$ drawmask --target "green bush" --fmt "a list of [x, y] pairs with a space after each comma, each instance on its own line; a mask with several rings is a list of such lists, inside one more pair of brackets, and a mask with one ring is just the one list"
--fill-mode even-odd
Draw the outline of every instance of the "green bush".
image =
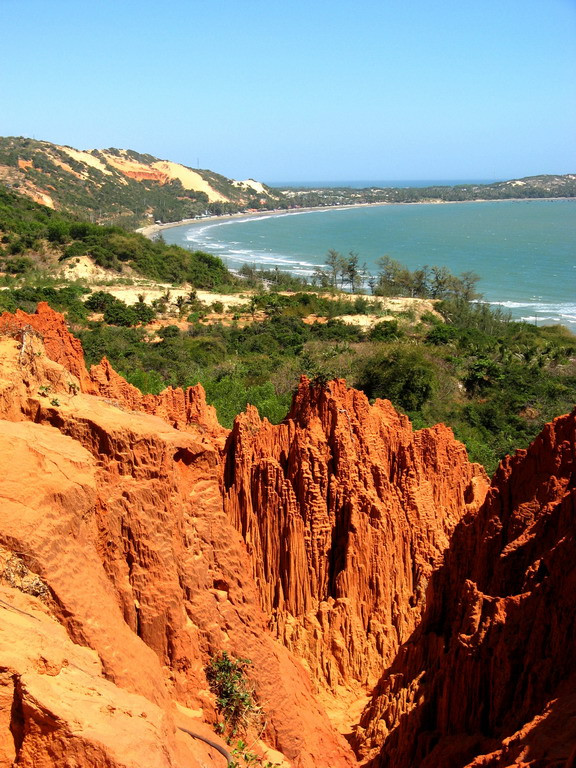
[[128, 327], [138, 324], [138, 320], [132, 307], [127, 306], [124, 302], [116, 301], [104, 310], [104, 320], [107, 324]]
[[369, 332], [368, 337], [373, 341], [388, 341], [399, 338], [402, 334], [402, 332], [398, 326], [398, 321], [394, 320], [385, 320], [387, 321], [382, 321], [374, 325]]
[[387, 398], [395, 405], [407, 411], [418, 411], [431, 397], [436, 377], [435, 365], [417, 348], [398, 346], [382, 350], [366, 361], [359, 375], [358, 385], [371, 398]]
[[6, 259], [4, 266], [6, 271], [10, 274], [23, 274], [31, 270], [34, 265], [33, 261], [27, 257], [18, 257], [20, 258]]
[[110, 293], [103, 291], [94, 291], [85, 302], [85, 306], [92, 311], [97, 312], [103, 312], [112, 306], [117, 303], [117, 299]]
[[436, 323], [426, 336], [426, 342], [437, 345], [442, 345], [451, 343], [458, 335], [458, 330], [452, 326], [446, 324]]
[[247, 659], [230, 657], [227, 652], [222, 652], [212, 658], [205, 668], [206, 677], [208, 681], [210, 689], [216, 696], [216, 707], [233, 735], [246, 730], [248, 726], [260, 713], [260, 709], [255, 701], [253, 691], [246, 677], [246, 668], [252, 663]]
[[362, 341], [364, 338], [364, 331], [360, 326], [348, 324], [339, 319], [330, 319], [325, 323], [315, 323], [310, 327], [310, 331], [313, 337], [325, 341]]

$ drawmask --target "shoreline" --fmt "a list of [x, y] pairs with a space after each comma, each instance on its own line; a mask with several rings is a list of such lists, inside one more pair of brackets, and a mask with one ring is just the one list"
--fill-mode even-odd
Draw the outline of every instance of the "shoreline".
[[362, 207], [369, 207], [385, 205], [392, 205], [392, 203], [382, 202], [376, 203], [367, 203], [349, 204], [341, 206], [321, 206], [291, 209], [278, 209], [249, 212], [241, 212], [230, 214], [207, 216], [208, 217], [186, 219], [176, 222], [171, 222], [160, 224], [147, 225], [134, 231], [148, 237], [160, 231], [181, 226], [192, 225], [200, 225], [206, 222], [222, 222], [232, 220], [248, 220], [254, 218], [293, 215], [304, 213], [317, 212], [335, 210], [343, 210]]
[[305, 213], [373, 207], [397, 205], [405, 206], [426, 205], [439, 205], [485, 203], [545, 201], [568, 200], [576, 200], [576, 198], [568, 197], [542, 197], [538, 198], [506, 198], [450, 201], [442, 200], [430, 200], [414, 202], [390, 202], [384, 201], [369, 203], [352, 203], [340, 206], [336, 205], [308, 207], [293, 209], [279, 209], [249, 212], [241, 212], [230, 214], [209, 216], [201, 218], [190, 218], [175, 222], [146, 225], [133, 231], [151, 239], [156, 234], [161, 231], [182, 226], [193, 225], [200, 225], [206, 222], [216, 222], [249, 220], [253, 218], [295, 215]]

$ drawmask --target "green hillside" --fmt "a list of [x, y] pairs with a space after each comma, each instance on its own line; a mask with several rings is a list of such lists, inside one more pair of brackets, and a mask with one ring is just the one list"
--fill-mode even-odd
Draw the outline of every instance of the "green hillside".
[[129, 232], [119, 226], [103, 226], [80, 220], [70, 214], [57, 212], [0, 187], [0, 269], [15, 276], [40, 269], [51, 273], [63, 262], [86, 255], [98, 266], [122, 272], [125, 266], [142, 275], [161, 282], [178, 283], [187, 282], [199, 288], [212, 288], [234, 282], [233, 278], [219, 258], [199, 251], [191, 252], [177, 246], [167, 245], [161, 241], [152, 242], [140, 234]]
[[19, 137], [0, 137], [0, 184], [56, 209], [69, 211], [86, 219], [103, 223], [120, 223], [133, 228], [156, 220], [177, 221], [209, 213], [218, 214], [243, 210], [278, 207], [280, 197], [264, 186], [254, 182], [254, 187], [207, 170], [193, 169], [130, 150], [109, 149], [84, 152], [42, 141]]

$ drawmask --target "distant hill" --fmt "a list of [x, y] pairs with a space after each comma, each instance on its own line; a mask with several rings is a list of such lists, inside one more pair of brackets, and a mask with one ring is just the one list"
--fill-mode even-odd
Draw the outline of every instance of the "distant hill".
[[192, 169], [183, 165], [125, 149], [114, 149], [81, 151], [73, 148], [21, 137], [0, 137], [0, 183], [50, 208], [67, 211], [100, 223], [121, 223], [127, 226], [136, 226], [156, 220], [175, 221], [208, 213], [217, 214], [249, 209], [267, 209], [277, 207], [282, 196], [255, 180], [235, 181], [208, 170]]
[[332, 188], [281, 188], [280, 191], [290, 207], [327, 206], [336, 206], [356, 204], [379, 203], [449, 202], [538, 198], [567, 198], [576, 197], [576, 173], [563, 175], [541, 175], [487, 184], [464, 184], [451, 186], [405, 187], [397, 187], [383, 188], [379, 187], [355, 188], [344, 187]]

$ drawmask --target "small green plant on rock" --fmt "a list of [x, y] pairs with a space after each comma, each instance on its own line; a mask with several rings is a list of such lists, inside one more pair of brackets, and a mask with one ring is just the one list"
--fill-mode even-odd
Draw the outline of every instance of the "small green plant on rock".
[[232, 750], [232, 755], [235, 759], [230, 768], [241, 768], [241, 766], [253, 766], [253, 768], [276, 768], [279, 764], [268, 761], [251, 750], [242, 739], [239, 739]]
[[261, 709], [254, 699], [254, 692], [246, 677], [246, 668], [252, 663], [247, 659], [230, 657], [228, 653], [224, 651], [211, 658], [205, 670], [210, 689], [217, 696], [216, 703], [217, 707], [232, 735], [245, 731], [249, 725], [260, 719]]

